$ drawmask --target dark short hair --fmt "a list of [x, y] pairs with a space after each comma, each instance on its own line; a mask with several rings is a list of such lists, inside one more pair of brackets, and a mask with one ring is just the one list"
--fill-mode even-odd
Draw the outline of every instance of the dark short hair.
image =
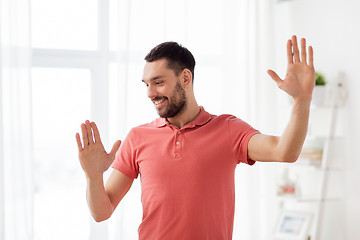
[[175, 42], [165, 42], [160, 44], [155, 47], [148, 53], [144, 59], [148, 62], [152, 62], [161, 59], [165, 58], [168, 63], [168, 68], [173, 70], [177, 77], [184, 69], [189, 69], [192, 74], [192, 78], [194, 79], [195, 60], [191, 52], [186, 48], [179, 44]]

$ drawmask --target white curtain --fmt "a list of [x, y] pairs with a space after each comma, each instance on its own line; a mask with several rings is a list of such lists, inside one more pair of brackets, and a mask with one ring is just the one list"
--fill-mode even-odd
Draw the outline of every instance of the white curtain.
[[31, 86], [30, 81], [30, 61], [31, 57], [30, 40], [30, 0], [0, 0], [0, 11], [0, 52], [1, 56], [0, 65], [1, 73], [0, 78], [1, 94], [0, 107], [1, 113], [0, 128], [1, 132], [0, 143], [0, 160], [0, 182], [1, 186], [0, 203], [0, 238], [8, 240], [23, 240], [32, 239], [33, 232], [32, 223], [32, 192], [33, 192], [31, 171], [32, 169], [32, 160], [31, 113], [30, 109], [31, 103], [30, 90]]
[[[123, 139], [130, 128], [142, 123], [151, 121], [158, 116], [146, 96], [146, 89], [141, 82], [144, 55], [157, 44], [164, 41], [177, 41], [190, 49], [197, 60], [195, 72], [195, 94], [200, 105], [213, 114], [229, 113], [238, 116], [265, 133], [273, 133], [277, 131], [276, 112], [278, 90], [270, 78], [266, 76], [267, 68], [276, 66], [273, 51], [272, 7], [274, 3], [270, 0], [180, 0], [176, 1], [158, 0], [109, 0], [110, 8], [110, 51], [116, 51], [116, 63], [110, 63], [109, 101], [110, 117], [110, 139]], [[11, 240], [22, 240], [33, 239], [33, 164], [30, 67], [31, 63], [30, 34], [30, 0], [0, 0], [0, 96], [0, 239]], [[251, 168], [243, 164], [238, 166], [236, 173], [236, 206], [233, 239], [269, 239], [274, 221], [274, 202], [272, 198], [275, 165], [257, 164]], [[141, 223], [140, 181], [137, 180], [111, 219], [109, 239], [137, 239], [137, 226]]]
[[[157, 0], [151, 2], [143, 0], [133, 0], [131, 1], [120, 1], [111, 9], [118, 9], [118, 13], [112, 21], [116, 23], [119, 38], [115, 47], [118, 51], [118, 63], [110, 95], [115, 96], [112, 102], [119, 103], [109, 111], [117, 114], [116, 121], [111, 125], [113, 130], [110, 131], [123, 139], [130, 128], [142, 123], [148, 122], [157, 117], [156, 113], [146, 95], [146, 91], [141, 84], [142, 70], [144, 63], [143, 58], [150, 49], [159, 43], [166, 41], [177, 41], [189, 49], [194, 55], [196, 60], [194, 88], [198, 103], [211, 113], [216, 114], [230, 113], [238, 116], [265, 133], [278, 134], [277, 111], [277, 95], [279, 91], [271, 78], [267, 76], [266, 69], [275, 67], [272, 21], [272, 10], [276, 1], [266, 0], [198, 0], [194, 1], [184, 0], [173, 1]], [[274, 195], [275, 165], [257, 164], [249, 168], [243, 164], [238, 166], [236, 173], [236, 207], [233, 239], [270, 239], [276, 215]], [[137, 229], [141, 219], [140, 184], [137, 179], [115, 214], [118, 222], [113, 224], [119, 229], [115, 235], [121, 239], [136, 239]], [[118, 127], [119, 119], [123, 119], [121, 128]]]

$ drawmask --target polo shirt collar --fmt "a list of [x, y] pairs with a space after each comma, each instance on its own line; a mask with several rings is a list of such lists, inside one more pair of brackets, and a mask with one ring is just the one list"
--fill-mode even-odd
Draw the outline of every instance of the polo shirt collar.
[[[197, 125], [203, 125], [207, 123], [212, 117], [212, 115], [205, 111], [203, 107], [201, 105], [200, 108], [200, 112], [198, 115], [195, 119], [184, 126], [182, 127], [185, 128], [191, 128], [196, 126]], [[168, 122], [166, 118], [159, 118], [155, 120], [155, 126], [157, 127], [161, 127], [170, 125], [172, 124]]]

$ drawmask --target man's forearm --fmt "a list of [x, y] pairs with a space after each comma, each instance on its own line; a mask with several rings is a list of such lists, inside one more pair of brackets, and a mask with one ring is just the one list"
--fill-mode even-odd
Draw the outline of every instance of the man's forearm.
[[92, 178], [87, 178], [87, 191], [86, 193], [88, 205], [92, 215], [95, 220], [95, 221], [99, 222], [108, 219], [112, 214], [114, 209], [109, 198], [107, 193], [106, 193], [103, 181], [103, 176], [98, 176], [100, 177]]
[[284, 161], [290, 162], [294, 162], [297, 160], [302, 148], [307, 133], [309, 117], [311, 99], [299, 99], [294, 101], [291, 117], [289, 122], [284, 132], [280, 138], [278, 145], [278, 150], [279, 154], [283, 157]]

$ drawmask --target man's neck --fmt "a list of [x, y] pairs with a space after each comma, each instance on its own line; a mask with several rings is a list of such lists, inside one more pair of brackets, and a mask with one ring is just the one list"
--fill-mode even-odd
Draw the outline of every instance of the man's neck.
[[196, 104], [191, 105], [193, 106], [185, 106], [185, 107], [181, 113], [172, 118], [167, 118], [168, 122], [169, 122], [173, 125], [174, 125], [180, 129], [187, 124], [192, 121], [197, 117], [200, 112], [201, 108]]

